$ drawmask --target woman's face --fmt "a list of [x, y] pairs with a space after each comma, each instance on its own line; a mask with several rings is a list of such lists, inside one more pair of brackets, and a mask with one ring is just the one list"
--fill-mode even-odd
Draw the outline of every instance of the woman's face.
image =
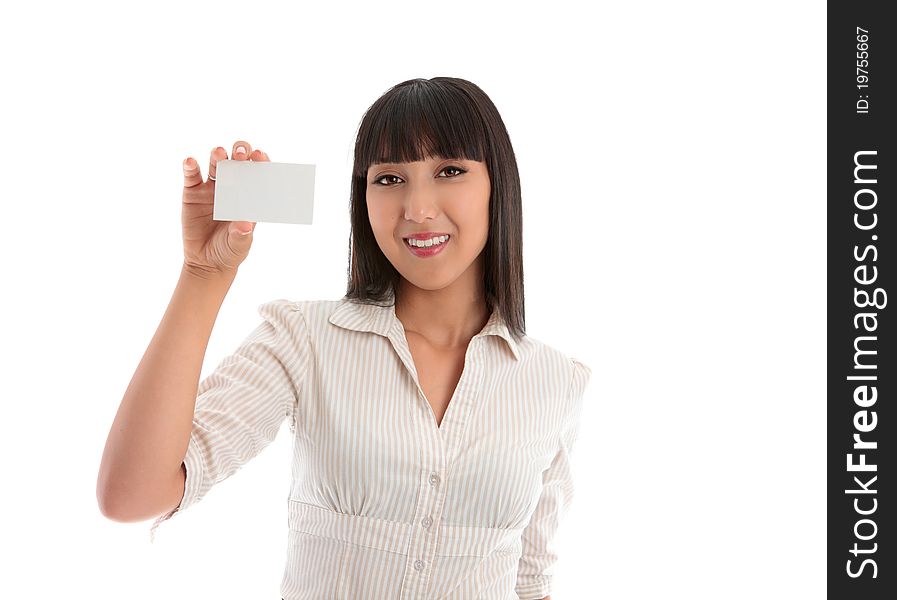
[[[435, 290], [445, 288], [466, 273], [474, 285], [481, 274], [481, 263], [477, 261], [488, 239], [490, 180], [485, 162], [436, 158], [407, 163], [377, 163], [370, 166], [367, 173], [366, 203], [373, 232], [380, 248], [399, 273], [410, 283], [422, 289]], [[425, 232], [427, 239], [442, 234], [449, 236], [439, 253], [428, 257], [417, 256], [411, 249], [406, 237]]]

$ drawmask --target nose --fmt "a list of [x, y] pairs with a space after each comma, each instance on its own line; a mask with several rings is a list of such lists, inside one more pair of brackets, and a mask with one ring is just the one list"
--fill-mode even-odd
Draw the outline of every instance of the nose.
[[433, 186], [425, 183], [418, 183], [420, 184], [410, 186], [404, 204], [405, 219], [419, 222], [425, 219], [432, 219], [439, 213], [439, 201], [437, 193]]

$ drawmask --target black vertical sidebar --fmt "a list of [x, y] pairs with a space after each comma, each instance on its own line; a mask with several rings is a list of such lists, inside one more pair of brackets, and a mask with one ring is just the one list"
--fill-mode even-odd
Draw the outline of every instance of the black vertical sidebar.
[[895, 93], [897, 22], [883, 13], [890, 3], [840, 1], [827, 4], [827, 496], [827, 582], [829, 597], [862, 600], [897, 598], [897, 577], [894, 491], [897, 480], [894, 449], [897, 444], [897, 359], [894, 354], [895, 310], [888, 296], [897, 280], [895, 205], [897, 201], [897, 158], [892, 114], [897, 108]]

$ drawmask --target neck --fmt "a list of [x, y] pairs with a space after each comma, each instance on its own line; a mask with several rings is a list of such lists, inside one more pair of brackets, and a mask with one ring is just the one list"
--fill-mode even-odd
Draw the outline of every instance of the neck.
[[447, 287], [436, 290], [429, 290], [418, 287], [402, 278], [395, 296], [395, 313], [406, 331], [423, 337], [435, 347], [449, 349], [456, 349], [466, 347], [472, 337], [481, 331], [491, 315], [485, 298], [485, 289], [478, 269], [473, 268]]

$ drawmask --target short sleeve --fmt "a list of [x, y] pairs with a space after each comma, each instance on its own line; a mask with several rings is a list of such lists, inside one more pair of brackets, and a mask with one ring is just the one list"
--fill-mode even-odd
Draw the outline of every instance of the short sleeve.
[[568, 405], [568, 416], [559, 436], [557, 454], [547, 470], [543, 472], [543, 489], [535, 510], [522, 535], [522, 554], [519, 561], [515, 591], [521, 600], [541, 599], [551, 594], [554, 567], [558, 557], [553, 540], [561, 520], [571, 504], [574, 493], [574, 486], [570, 468], [570, 456], [579, 432], [579, 423], [585, 391], [591, 375], [591, 369], [577, 359], [570, 359], [572, 364], [572, 374], [567, 393]]
[[186, 473], [184, 494], [178, 506], [156, 519], [150, 530], [151, 543], [159, 525], [201, 500], [212, 486], [228, 478], [274, 440], [284, 420], [288, 420], [290, 431], [296, 431], [299, 392], [304, 382], [310, 349], [307, 326], [300, 304], [280, 298], [260, 305], [258, 311], [263, 320], [244, 340], [233, 353], [222, 360], [211, 374], [200, 382], [197, 392], [192, 429], [183, 463]]

